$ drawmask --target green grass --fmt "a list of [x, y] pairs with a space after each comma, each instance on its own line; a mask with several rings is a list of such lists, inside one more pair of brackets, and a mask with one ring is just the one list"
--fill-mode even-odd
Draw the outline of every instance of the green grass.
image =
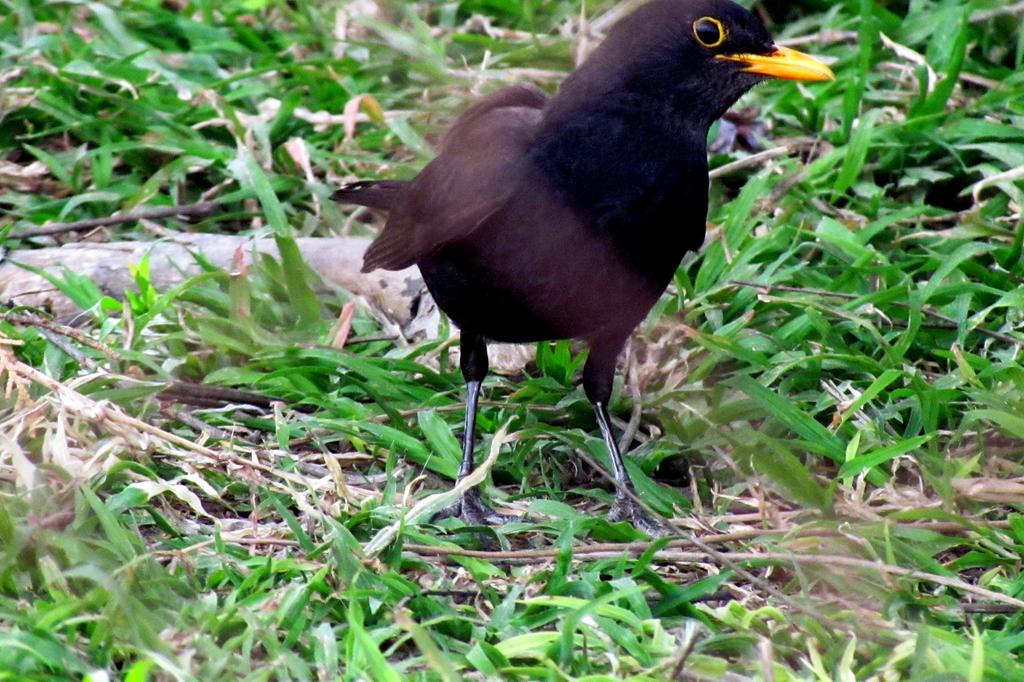
[[[345, 350], [325, 348], [345, 295], [323, 296], [291, 246], [293, 236], [339, 234], [349, 216], [327, 198], [344, 179], [411, 176], [432, 155], [431, 142], [476, 93], [531, 78], [550, 90], [574, 62], [579, 3], [489, 0], [429, 4], [381, 3], [377, 19], [351, 17], [341, 43], [336, 12], [373, 5], [262, 1], [89, 4], [0, 0], [0, 218], [8, 261], [55, 238], [10, 238], [29, 226], [217, 197], [227, 209], [187, 229], [276, 236], [284, 256], [233, 274], [211, 268], [168, 292], [153, 288], [144, 262], [135, 269], [136, 290], [111, 298], [74, 272], [50, 272], [51, 280], [87, 310], [70, 336], [24, 321], [34, 312], [8, 307], [0, 320], [0, 372], [7, 388], [0, 420], [0, 679], [546, 679], [1023, 680], [1024, 506], [1024, 183], [1024, 10], [1000, 1], [764, 2], [777, 34], [833, 61], [838, 81], [823, 85], [766, 84], [743, 99], [771, 127], [759, 133], [767, 148], [791, 144], [790, 152], [715, 179], [709, 219], [718, 227], [700, 255], [690, 256], [632, 346], [613, 412], [635, 428], [628, 459], [645, 503], [694, 530], [697, 541], [621, 546], [640, 537], [601, 518], [612, 493], [582, 460], [606, 458], [585, 398], [573, 382], [583, 359], [572, 344], [542, 344], [526, 373], [489, 379], [479, 420], [485, 453], [504, 424], [510, 434], [485, 482], [486, 495], [534, 520], [494, 532], [408, 520], [408, 509], [446, 487], [458, 463], [462, 386], [446, 336], [396, 345], [361, 305]], [[281, 399], [272, 407], [170, 405], [154, 396], [171, 380], [208, 383]], [[366, 116], [348, 137], [344, 125], [315, 126], [315, 112], [339, 115], [360, 94]], [[131, 223], [102, 232], [107, 239], [153, 239], [151, 232]], [[312, 181], [284, 146], [297, 138], [309, 153]], [[731, 151], [711, 156], [716, 168], [747, 155]], [[592, 22], [612, 5], [587, 2]]]

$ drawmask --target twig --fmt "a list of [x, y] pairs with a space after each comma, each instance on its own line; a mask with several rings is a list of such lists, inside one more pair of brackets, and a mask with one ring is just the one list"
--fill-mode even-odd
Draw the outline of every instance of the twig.
[[21, 239], [40, 236], [48, 236], [65, 233], [121, 224], [143, 220], [151, 220], [181, 216], [205, 216], [215, 213], [224, 207], [220, 202], [210, 201], [187, 205], [163, 207], [102, 218], [88, 219], [62, 223], [53, 223], [12, 233], [9, 239]]
[[643, 4], [644, 0], [627, 0], [623, 2], [614, 5], [605, 13], [589, 22], [589, 27], [592, 34], [596, 36], [604, 35], [611, 27], [621, 19], [636, 9], [639, 5]]
[[714, 179], [726, 176], [749, 167], [756, 166], [766, 161], [776, 158], [788, 155], [799, 146], [798, 142], [783, 145], [762, 151], [730, 163], [721, 166], [714, 169], [709, 172], [709, 178]]
[[973, 614], [999, 615], [1004, 614], [1015, 614], [1021, 609], [1017, 606], [1006, 604], [972, 603], [964, 603], [959, 606], [963, 612]]
[[346, 345], [365, 344], [384, 341], [393, 341], [397, 339], [397, 336], [392, 334], [381, 334], [377, 335], [356, 336], [349, 338]]
[[774, 661], [774, 651], [772, 641], [769, 637], [762, 637], [758, 647], [762, 671], [761, 679], [765, 682], [776, 682], [773, 665]]
[[787, 39], [778, 40], [776, 44], [787, 47], [797, 47], [812, 44], [818, 44], [824, 46], [847, 42], [853, 42], [859, 39], [859, 33], [854, 31], [842, 31], [826, 29], [816, 33]]
[[348, 341], [351, 330], [353, 316], [355, 312], [356, 306], [354, 301], [350, 301], [344, 304], [337, 320], [335, 326], [330, 335], [330, 347], [336, 350], [342, 350]]
[[971, 15], [969, 21], [972, 23], [982, 23], [991, 19], [1022, 13], [1024, 13], [1024, 2], [1018, 2], [1017, 4], [1011, 5], [1001, 8], [989, 10], [981, 10], [976, 12]]
[[236, 403], [268, 409], [276, 402], [281, 399], [224, 387], [178, 381], [173, 381], [157, 394], [157, 398], [174, 400], [203, 407], [217, 406], [227, 403]]
[[[563, 409], [556, 406], [488, 400], [479, 400], [478, 407], [492, 407], [500, 409], [513, 409], [527, 408], [531, 411], [562, 413]], [[426, 406], [399, 411], [398, 415], [404, 418], [414, 417], [424, 410], [428, 409], [442, 413], [463, 411], [466, 407], [464, 400], [445, 405], [435, 406]], [[383, 414], [372, 417], [367, 420], [376, 423], [386, 423], [391, 421], [391, 415]]]
[[419, 593], [420, 596], [440, 596], [463, 597], [480, 597], [483, 593], [478, 590], [444, 589], [429, 589]]
[[684, 629], [684, 642], [680, 649], [677, 660], [673, 666], [672, 671], [668, 679], [673, 680], [681, 679], [684, 668], [698, 641], [698, 629], [700, 625], [699, 621], [693, 620], [689, 620]]
[[[298, 547], [300, 543], [296, 540], [281, 538], [263, 538], [223, 534], [221, 538], [222, 542], [244, 545], [257, 545], [291, 547]], [[169, 550], [155, 550], [149, 554], [154, 557], [181, 557], [198, 551], [215, 544], [216, 540], [211, 538], [185, 547]]]
[[[891, 575], [916, 579], [984, 597], [987, 603], [964, 603], [959, 606], [965, 613], [1012, 614], [1024, 609], [1024, 601], [977, 586], [958, 579], [854, 557], [831, 555], [805, 555], [776, 552], [713, 552], [730, 563], [765, 561], [873, 570]], [[561, 550], [557, 548], [501, 551], [475, 550], [458, 547], [444, 547], [405, 543], [402, 549], [422, 556], [448, 558], [462, 556], [503, 563], [532, 564], [542, 560], [555, 558]], [[698, 540], [692, 537], [671, 541], [656, 553], [656, 558], [689, 563], [705, 562], [710, 555], [706, 552], [680, 551], [685, 547], [729, 543], [771, 535], [786, 535], [788, 531], [772, 530], [751, 530], [713, 536]], [[573, 548], [574, 557], [592, 559], [617, 558], [627, 554], [635, 556], [650, 550], [650, 542], [596, 543]], [[282, 538], [261, 538], [225, 535], [223, 540], [229, 543], [295, 547], [298, 541]], [[954, 522], [898, 524], [906, 528], [925, 528], [935, 532], [965, 532], [971, 529]], [[158, 556], [179, 556], [197, 551], [214, 543], [212, 539], [176, 550], [153, 552]], [[827, 529], [808, 529], [791, 535], [795, 538], [818, 537], [841, 537], [841, 533]], [[707, 597], [703, 601], [713, 601], [725, 595], [718, 594]]]
[[31, 326], [70, 338], [81, 344], [104, 354], [112, 360], [118, 360], [122, 357], [118, 352], [94, 340], [83, 332], [72, 327], [58, 323], [40, 316], [28, 313], [9, 312], [0, 314], [0, 318], [13, 324], [25, 326]]
[[1002, 82], [976, 74], [968, 72], [960, 72], [959, 79], [965, 83], [977, 86], [991, 90], [1000, 86]]
[[[1018, 610], [1024, 609], [1024, 601], [968, 583], [962, 580], [870, 560], [838, 555], [809, 555], [775, 552], [728, 552], [684, 551], [672, 548], [671, 544], [656, 552], [655, 557], [664, 560], [689, 563], [705, 563], [709, 557], [716, 562], [734, 569], [730, 564], [754, 562], [766, 562], [815, 565], [830, 568], [851, 568], [877, 571], [890, 575], [920, 580], [981, 596], [992, 602], [1013, 607]], [[405, 550], [420, 554], [422, 549], [431, 551], [427, 554], [442, 555], [441, 550], [451, 555], [464, 556], [514, 563], [534, 563], [537, 559], [535, 551], [511, 552], [474, 551], [470, 556], [462, 548], [443, 548], [415, 545], [404, 545]], [[602, 559], [619, 558], [623, 553], [623, 546], [619, 545], [615, 550], [602, 549], [595, 552], [589, 548], [581, 548], [574, 551], [577, 556], [584, 554], [590, 559]], [[693, 537], [688, 542], [698, 544]], [[703, 543], [715, 538], [707, 538]]]
[[205, 433], [208, 436], [223, 441], [229, 441], [233, 439], [232, 435], [224, 430], [205, 422], [182, 409], [176, 409], [169, 406], [165, 406], [160, 410], [168, 417], [178, 421], [201, 433]]
[[[824, 29], [816, 33], [778, 40], [777, 44], [788, 47], [797, 47], [815, 44], [825, 46], [848, 42], [854, 42], [860, 39], [860, 33], [856, 31], [843, 31], [831, 29]], [[989, 20], [1024, 12], [1024, 2], [1019, 2], [1013, 5], [995, 9], [977, 11], [970, 16], [969, 22], [973, 24], [982, 23]]]
[[[760, 290], [767, 294], [777, 291], [805, 294], [815, 296], [839, 298], [852, 301], [865, 296], [818, 289], [795, 287], [783, 285], [753, 283], [740, 280], [731, 280], [731, 284], [738, 286]], [[1008, 344], [1017, 345], [1024, 343], [1024, 341], [999, 332], [992, 331], [982, 327], [975, 327], [969, 330], [1001, 341]], [[947, 316], [925, 306], [921, 306], [920, 311], [928, 316], [941, 321], [946, 324], [951, 325], [950, 329], [959, 329], [959, 323], [953, 318]], [[913, 306], [907, 303], [899, 302], [894, 302], [890, 304], [903, 309], [912, 310]]]
[[40, 329], [39, 332], [44, 338], [71, 358], [81, 366], [95, 371], [99, 368], [99, 364], [93, 359], [60, 335], [46, 329]]
[[[665, 551], [699, 546], [699, 544], [718, 545], [740, 542], [771, 536], [790, 536], [794, 539], [836, 537], [846, 537], [843, 533], [831, 529], [809, 528], [794, 532], [788, 529], [753, 529], [713, 535], [698, 539], [692, 536], [669, 541], [664, 547]], [[501, 551], [468, 549], [460, 547], [447, 547], [406, 543], [402, 546], [408, 551], [427, 556], [462, 556], [494, 561], [531, 563], [557, 557], [561, 550], [557, 548], [545, 548]], [[644, 553], [650, 548], [651, 542], [642, 541], [627, 543], [595, 543], [573, 547], [573, 553], [577, 558], [611, 553], [637, 555]], [[954, 522], [926, 522], [924, 523], [894, 524], [899, 528], [922, 529], [941, 534], [965, 533], [971, 531], [971, 526]]]

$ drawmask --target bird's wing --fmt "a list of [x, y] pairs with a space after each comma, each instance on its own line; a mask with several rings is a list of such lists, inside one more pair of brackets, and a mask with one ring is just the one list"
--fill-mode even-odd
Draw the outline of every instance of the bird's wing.
[[443, 245], [465, 237], [503, 206], [514, 193], [527, 162], [526, 154], [547, 99], [545, 93], [533, 88], [517, 86], [500, 90], [483, 99], [460, 116], [442, 142], [440, 152], [403, 191], [393, 206], [384, 230], [365, 253], [363, 272], [380, 268], [396, 270], [408, 267]]
[[395, 180], [372, 180], [354, 182], [343, 186], [336, 191], [332, 197], [336, 202], [360, 205], [379, 210], [389, 211], [410, 183], [405, 181]]

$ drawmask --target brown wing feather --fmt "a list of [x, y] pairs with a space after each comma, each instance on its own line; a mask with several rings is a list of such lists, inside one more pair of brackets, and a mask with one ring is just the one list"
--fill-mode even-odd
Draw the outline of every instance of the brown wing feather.
[[393, 206], [384, 230], [365, 253], [363, 272], [379, 268], [396, 270], [408, 267], [443, 245], [465, 237], [503, 206], [514, 192], [526, 162], [526, 154], [548, 96], [534, 88], [515, 86], [493, 93], [476, 104], [459, 117], [442, 142], [439, 156], [429, 163], [401, 194]]
[[354, 204], [385, 211], [390, 210], [407, 187], [409, 183], [405, 181], [393, 180], [372, 180], [354, 182], [343, 186], [336, 191], [332, 197], [333, 200], [342, 203]]

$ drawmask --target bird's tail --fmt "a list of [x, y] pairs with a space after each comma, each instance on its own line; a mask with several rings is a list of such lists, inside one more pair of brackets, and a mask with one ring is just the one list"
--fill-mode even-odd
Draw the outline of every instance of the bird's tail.
[[333, 199], [338, 202], [359, 205], [386, 211], [392, 208], [397, 198], [406, 187], [409, 182], [396, 180], [377, 180], [375, 181], [360, 181], [344, 185], [333, 194]]

